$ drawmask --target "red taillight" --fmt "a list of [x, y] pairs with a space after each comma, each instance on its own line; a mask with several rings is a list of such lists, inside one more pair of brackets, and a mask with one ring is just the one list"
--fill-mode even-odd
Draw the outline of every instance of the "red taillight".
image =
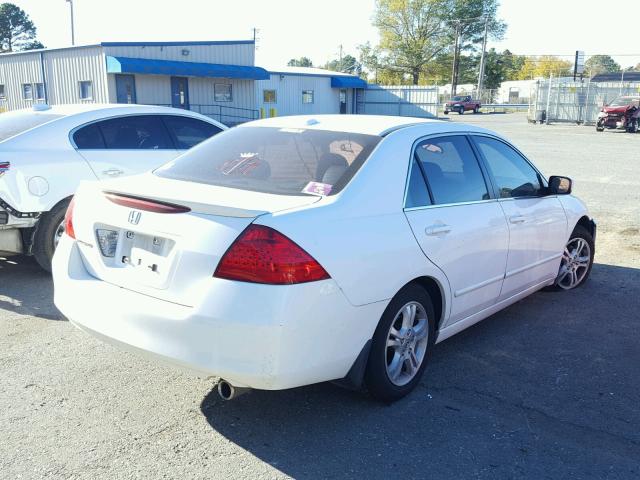
[[65, 231], [67, 235], [74, 239], [76, 238], [73, 223], [73, 216], [74, 206], [75, 202], [73, 197], [69, 204], [65, 214], [64, 223]]
[[223, 256], [213, 276], [221, 278], [256, 283], [284, 285], [316, 281], [331, 278], [318, 262], [294, 242], [282, 234], [272, 228], [260, 225], [251, 225], [239, 236]]
[[157, 213], [165, 213], [169, 214], [190, 212], [190, 208], [184, 206], [153, 200], [132, 196], [109, 192], [105, 192], [105, 197], [115, 204], [135, 209]]

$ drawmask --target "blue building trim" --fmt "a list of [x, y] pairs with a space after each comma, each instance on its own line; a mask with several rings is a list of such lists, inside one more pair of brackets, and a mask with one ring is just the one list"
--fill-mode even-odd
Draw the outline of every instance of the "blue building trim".
[[269, 74], [276, 75], [293, 76], [329, 78], [331, 81], [331, 88], [367, 88], [367, 82], [359, 77], [352, 75], [337, 75], [317, 73], [287, 72], [281, 71], [269, 71]]
[[151, 74], [183, 76], [224, 78], [254, 80], [265, 80], [271, 78], [265, 69], [253, 66], [218, 64], [175, 61], [124, 57], [106, 56], [107, 73]]
[[359, 77], [351, 76], [331, 76], [331, 88], [367, 88], [367, 82]]
[[231, 40], [227, 41], [185, 41], [163, 42], [102, 42], [100, 45], [104, 47], [133, 46], [139, 46], [143, 47], [148, 46], [200, 46], [223, 45], [255, 44], [254, 40]]

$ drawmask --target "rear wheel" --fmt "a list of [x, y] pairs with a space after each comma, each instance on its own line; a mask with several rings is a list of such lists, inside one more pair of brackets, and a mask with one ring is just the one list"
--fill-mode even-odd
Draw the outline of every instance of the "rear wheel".
[[579, 225], [576, 226], [565, 247], [561, 261], [559, 271], [554, 284], [546, 289], [556, 291], [573, 289], [583, 285], [589, 276], [592, 268], [594, 255], [594, 243], [592, 235], [583, 227]]
[[479, 112], [479, 106], [475, 106], [473, 110], [473, 112], [474, 114], [478, 114]]
[[400, 399], [412, 391], [419, 382], [422, 376], [435, 341], [435, 316], [431, 298], [423, 288], [417, 285], [411, 284], [401, 290], [392, 300], [385, 310], [374, 335], [365, 374], [365, 381], [368, 389], [373, 397], [386, 402], [392, 402]]
[[51, 210], [42, 215], [37, 224], [33, 238], [32, 253], [38, 264], [47, 272], [51, 272], [51, 262], [58, 243], [64, 232], [64, 219], [70, 198], [59, 203]]

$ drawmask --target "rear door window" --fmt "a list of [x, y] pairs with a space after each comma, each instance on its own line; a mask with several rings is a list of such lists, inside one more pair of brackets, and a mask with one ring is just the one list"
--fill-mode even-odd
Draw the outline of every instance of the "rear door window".
[[155, 174], [162, 177], [254, 191], [288, 195], [332, 195], [341, 190], [360, 167], [380, 140], [379, 136], [309, 129], [264, 127], [237, 127], [222, 132], [173, 161], [156, 170]]
[[170, 134], [172, 135], [176, 148], [181, 149], [189, 149], [203, 141], [222, 131], [220, 128], [210, 123], [190, 117], [174, 115], [168, 115], [163, 117]]
[[415, 151], [415, 157], [421, 166], [424, 173], [433, 198], [434, 204], [448, 204], [486, 200], [490, 198], [486, 184], [478, 161], [466, 137], [462, 135], [455, 135], [428, 139], [418, 144]]
[[105, 145], [103, 137], [98, 124], [94, 123], [83, 127], [77, 130], [73, 135], [73, 139], [75, 144], [78, 149], [104, 149]]
[[97, 123], [104, 139], [105, 147], [109, 149], [144, 150], [172, 149], [173, 146], [168, 133], [159, 115], [150, 115], [136, 116], [134, 115], [114, 118], [98, 122]]

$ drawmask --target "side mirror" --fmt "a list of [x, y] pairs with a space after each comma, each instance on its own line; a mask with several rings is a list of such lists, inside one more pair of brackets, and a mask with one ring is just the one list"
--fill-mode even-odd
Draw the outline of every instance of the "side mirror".
[[551, 176], [548, 183], [549, 185], [548, 190], [549, 194], [554, 195], [567, 195], [571, 193], [572, 189], [572, 181], [570, 178], [562, 176]]

